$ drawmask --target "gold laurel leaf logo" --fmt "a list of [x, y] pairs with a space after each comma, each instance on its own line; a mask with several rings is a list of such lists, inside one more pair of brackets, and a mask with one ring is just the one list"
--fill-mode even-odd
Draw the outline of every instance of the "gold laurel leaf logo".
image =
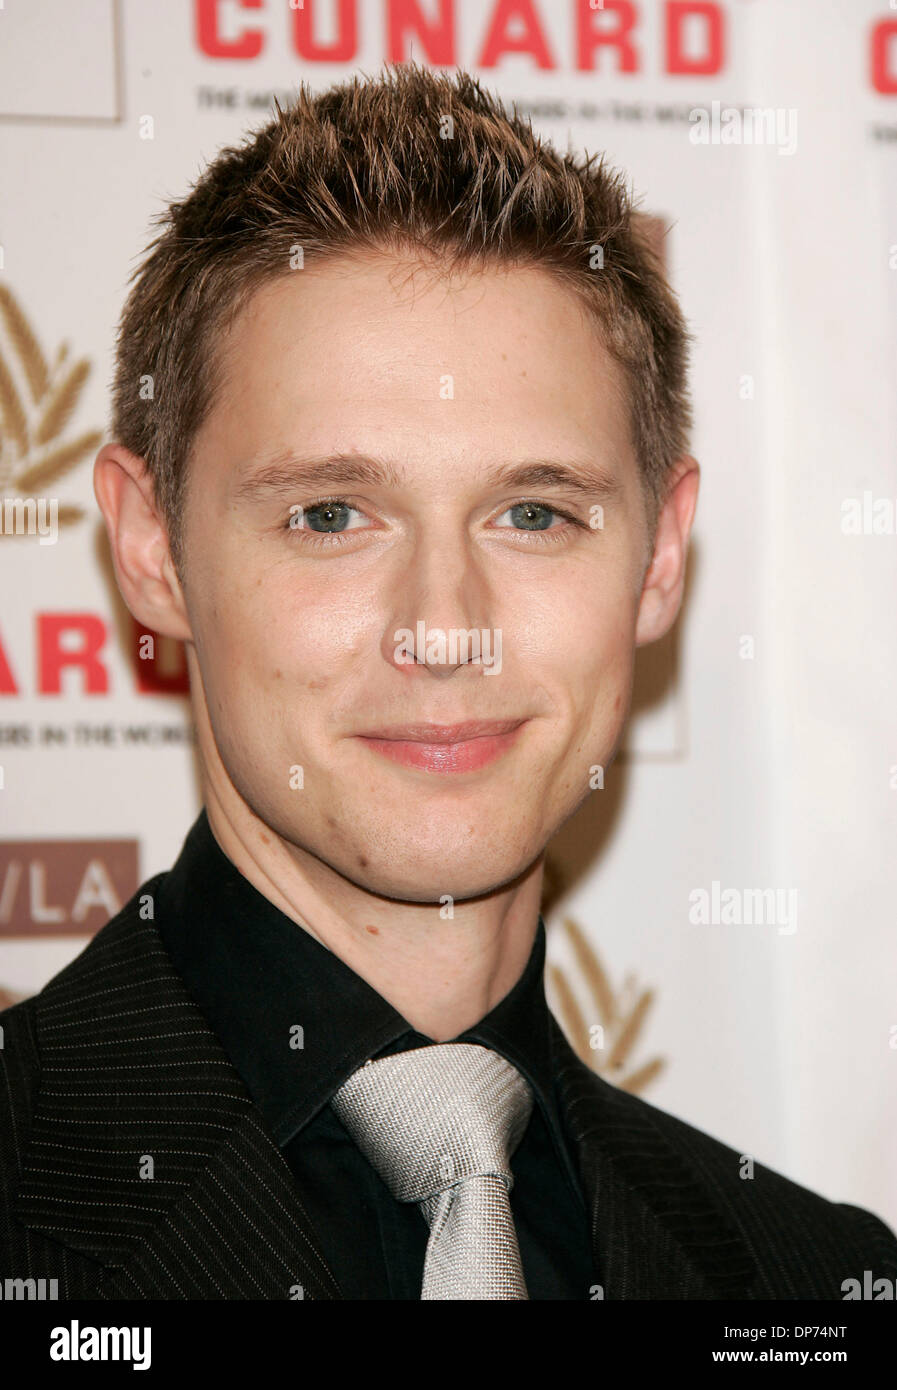
[[[628, 974], [619, 992], [614, 989], [595, 949], [588, 941], [582, 928], [571, 917], [564, 917], [561, 924], [572, 949], [578, 976], [589, 992], [591, 1008], [587, 1014], [568, 975], [556, 965], [548, 964], [548, 978], [556, 1001], [559, 1020], [570, 1043], [579, 1058], [595, 1072], [624, 1091], [635, 1094], [643, 1091], [667, 1067], [666, 1059], [656, 1056], [641, 1064], [635, 1063], [634, 1056], [657, 992], [650, 988], [639, 988], [634, 975]], [[546, 859], [542, 915], [562, 892], [560, 876], [556, 865]]]
[[[0, 321], [5, 331], [5, 341], [0, 346], [0, 494], [13, 491], [26, 495], [38, 494], [73, 470], [84, 457], [100, 446], [102, 431], [88, 431], [68, 441], [62, 438], [79, 402], [91, 366], [87, 358], [70, 363], [68, 344], [61, 344], [52, 363], [48, 361], [18, 301], [8, 287], [0, 285]], [[68, 525], [84, 517], [83, 507], [62, 504], [58, 509], [58, 525]], [[12, 534], [2, 529], [0, 536]]]

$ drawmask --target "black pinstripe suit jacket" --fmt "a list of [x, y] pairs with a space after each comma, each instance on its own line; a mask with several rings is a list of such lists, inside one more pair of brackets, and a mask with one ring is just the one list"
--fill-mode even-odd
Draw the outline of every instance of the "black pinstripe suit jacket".
[[[340, 1299], [341, 1293], [321, 1254], [293, 1177], [240, 1079], [179, 977], [152, 922], [139, 918], [139, 895], [153, 895], [161, 876], [151, 880], [39, 994], [0, 1014], [0, 1278], [57, 1278], [60, 1299]], [[897, 1278], [897, 1239], [882, 1221], [862, 1208], [828, 1201], [758, 1164], [751, 1179], [741, 1179], [738, 1152], [597, 1077], [576, 1056], [555, 1023], [552, 1041], [564, 1123], [575, 1140], [589, 1210], [594, 1254], [605, 1299], [841, 1299], [844, 1279]]]

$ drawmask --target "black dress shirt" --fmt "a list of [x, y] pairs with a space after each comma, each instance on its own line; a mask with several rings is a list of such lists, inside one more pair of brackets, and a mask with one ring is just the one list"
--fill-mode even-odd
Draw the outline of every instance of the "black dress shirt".
[[[203, 811], [190, 831], [175, 866], [165, 875], [156, 900], [156, 925], [179, 972], [242, 1079], [291, 1170], [326, 1261], [346, 1299], [419, 1299], [429, 1229], [416, 1203], [398, 1203], [336, 1117], [328, 1101], [367, 1059], [433, 1044], [349, 966], [270, 902], [237, 870], [218, 845]], [[529, 961], [516, 985], [480, 1022], [453, 1040], [491, 1047], [518, 1068], [535, 1092], [531, 1120], [510, 1162], [515, 1182], [509, 1195], [530, 1299], [590, 1299], [590, 1286], [601, 1281], [591, 1259], [588, 1217], [571, 1142], [564, 1131], [554, 1086], [543, 981], [545, 934], [541, 916]]]

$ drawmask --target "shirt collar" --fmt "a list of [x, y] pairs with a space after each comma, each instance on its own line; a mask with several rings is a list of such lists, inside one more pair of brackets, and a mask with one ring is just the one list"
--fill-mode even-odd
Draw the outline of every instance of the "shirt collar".
[[[156, 924], [172, 960], [244, 1082], [279, 1147], [283, 1148], [367, 1059], [384, 1053], [431, 1043], [352, 968], [268, 900], [236, 868], [217, 843], [204, 809], [188, 834], [179, 857], [157, 890]], [[516, 985], [481, 1021], [451, 1041], [476, 1043], [496, 1050], [515, 1066], [531, 1085], [562, 1163], [577, 1187], [555, 1093], [547, 1004], [544, 996], [545, 928], [540, 915], [530, 958]]]

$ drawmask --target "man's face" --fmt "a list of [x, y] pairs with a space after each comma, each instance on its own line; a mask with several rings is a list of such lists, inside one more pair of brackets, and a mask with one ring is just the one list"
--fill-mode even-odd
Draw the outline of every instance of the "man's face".
[[[212, 780], [230, 782], [254, 813], [285, 840], [372, 893], [426, 903], [486, 894], [525, 871], [588, 793], [590, 770], [613, 759], [629, 706], [639, 600], [645, 566], [646, 523], [621, 378], [578, 302], [543, 271], [489, 269], [447, 281], [397, 260], [338, 261], [267, 284], [254, 296], [226, 342], [224, 388], [196, 441], [185, 513], [186, 603], [195, 649], [190, 658], [202, 754]], [[291, 453], [307, 465], [339, 454], [381, 469], [383, 478], [322, 474], [319, 482], [261, 479], [271, 460]], [[505, 721], [517, 727], [503, 736], [432, 747], [398, 726], [462, 724], [467, 721]], [[494, 475], [537, 462], [571, 468], [585, 491], [557, 480], [512, 482]], [[482, 646], [464, 649], [459, 636], [476, 630]]]

